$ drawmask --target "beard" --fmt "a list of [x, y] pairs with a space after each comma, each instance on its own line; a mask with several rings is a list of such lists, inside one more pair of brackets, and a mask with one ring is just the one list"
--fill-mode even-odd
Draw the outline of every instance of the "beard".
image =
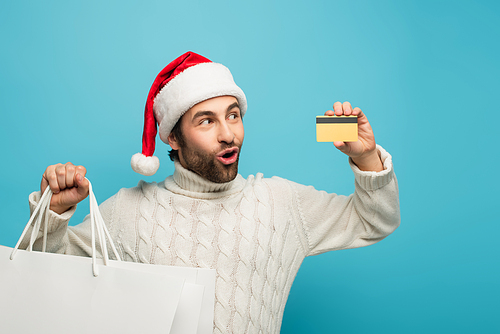
[[221, 146], [218, 152], [231, 147], [237, 146], [239, 150], [237, 158], [235, 162], [229, 165], [225, 165], [216, 159], [217, 152], [207, 152], [191, 148], [184, 143], [180, 145], [181, 152], [187, 169], [212, 182], [217, 183], [225, 183], [234, 180], [238, 173], [239, 154], [241, 151], [241, 145], [232, 145], [226, 144]]

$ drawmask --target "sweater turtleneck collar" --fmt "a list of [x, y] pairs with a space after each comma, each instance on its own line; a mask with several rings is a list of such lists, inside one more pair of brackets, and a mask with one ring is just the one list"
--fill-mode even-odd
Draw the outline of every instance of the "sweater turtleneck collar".
[[175, 193], [191, 197], [202, 198], [215, 198], [227, 196], [240, 191], [245, 186], [245, 180], [239, 173], [234, 180], [226, 183], [215, 183], [207, 180], [192, 171], [186, 169], [176, 160], [174, 161], [175, 169], [174, 174], [168, 177], [165, 181], [165, 188]]

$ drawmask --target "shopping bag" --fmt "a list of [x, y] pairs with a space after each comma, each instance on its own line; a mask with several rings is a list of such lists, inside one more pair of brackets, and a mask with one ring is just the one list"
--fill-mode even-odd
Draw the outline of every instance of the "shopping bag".
[[[213, 270], [150, 265], [120, 261], [119, 256], [99, 213], [95, 197], [90, 186], [89, 200], [91, 211], [92, 243], [92, 258], [80, 257], [31, 251], [44, 214], [49, 211], [51, 191], [47, 190], [42, 197], [16, 246], [11, 248], [0, 245], [0, 333], [194, 333], [203, 334], [212, 332], [215, 274]], [[18, 250], [19, 245], [33, 222], [33, 227], [27, 251]], [[118, 261], [109, 260], [106, 242], [106, 236]], [[103, 259], [96, 259], [96, 233]], [[42, 249], [45, 249], [46, 237], [44, 233]]]
[[214, 306], [215, 300], [215, 270], [211, 269], [183, 267], [156, 265], [147, 265], [139, 263], [126, 262], [122, 262], [110, 260], [108, 265], [118, 268], [134, 268], [145, 272], [161, 274], [167, 274], [184, 280], [184, 284], [172, 327], [170, 334], [209, 334], [213, 333]]

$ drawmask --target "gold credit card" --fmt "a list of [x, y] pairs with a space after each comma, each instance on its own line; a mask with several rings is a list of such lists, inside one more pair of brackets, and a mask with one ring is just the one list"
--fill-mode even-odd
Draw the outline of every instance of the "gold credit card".
[[358, 121], [357, 116], [316, 116], [316, 130], [317, 142], [332, 142], [336, 141], [353, 142], [358, 140]]

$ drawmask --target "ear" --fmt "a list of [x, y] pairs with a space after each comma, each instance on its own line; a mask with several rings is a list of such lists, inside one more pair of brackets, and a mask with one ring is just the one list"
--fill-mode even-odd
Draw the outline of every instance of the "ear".
[[169, 146], [174, 150], [178, 150], [179, 148], [179, 144], [176, 137], [175, 136], [173, 132], [172, 132], [167, 136]]

